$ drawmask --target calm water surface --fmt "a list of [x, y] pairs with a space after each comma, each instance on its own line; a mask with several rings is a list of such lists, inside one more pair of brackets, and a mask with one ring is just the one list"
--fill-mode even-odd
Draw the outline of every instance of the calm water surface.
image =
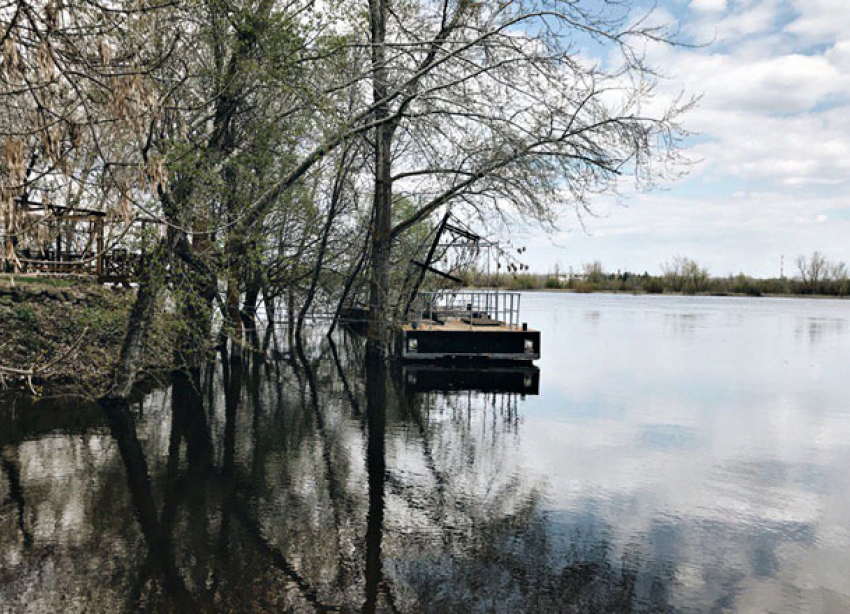
[[543, 331], [541, 370], [500, 371], [489, 374], [366, 365], [353, 340], [318, 345], [303, 361], [288, 363], [224, 360], [206, 372], [147, 394], [128, 408], [103, 409], [83, 402], [9, 400], [0, 405], [0, 612], [222, 611], [537, 612], [850, 612], [850, 303], [837, 301], [528, 294], [523, 297], [524, 320]]

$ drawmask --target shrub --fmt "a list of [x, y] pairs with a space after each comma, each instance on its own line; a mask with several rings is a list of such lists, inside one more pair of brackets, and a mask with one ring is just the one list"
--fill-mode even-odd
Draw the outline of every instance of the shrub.
[[645, 281], [643, 288], [647, 293], [654, 294], [660, 294], [664, 292], [664, 285], [660, 278], [654, 277], [650, 277]]

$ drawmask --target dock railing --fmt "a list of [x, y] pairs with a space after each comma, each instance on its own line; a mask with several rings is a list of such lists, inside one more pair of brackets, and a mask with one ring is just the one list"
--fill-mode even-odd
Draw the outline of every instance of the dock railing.
[[488, 319], [497, 321], [511, 328], [520, 328], [520, 305], [521, 295], [517, 292], [502, 292], [494, 290], [442, 290], [431, 292], [420, 292], [417, 296], [411, 316], [411, 323], [418, 326], [427, 321], [440, 323], [449, 318], [468, 321], [471, 327], [474, 321]]

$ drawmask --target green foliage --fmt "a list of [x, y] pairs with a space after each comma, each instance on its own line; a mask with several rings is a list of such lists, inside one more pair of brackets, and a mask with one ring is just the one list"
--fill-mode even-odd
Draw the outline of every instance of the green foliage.
[[126, 318], [129, 305], [126, 301], [121, 301], [121, 306], [114, 304], [103, 306], [88, 306], [77, 311], [76, 317], [67, 321], [73, 325], [68, 327], [71, 333], [81, 333], [84, 329], [92, 330], [117, 339], [121, 336], [126, 325]]
[[540, 276], [529, 274], [517, 274], [513, 276], [512, 289], [523, 290], [539, 289], [541, 287]]
[[[28, 301], [8, 305], [0, 304], [0, 351], [3, 355], [3, 364], [23, 368], [44, 365], [60, 357], [48, 372], [41, 373], [37, 379], [76, 388], [83, 394], [101, 394], [119, 354], [134, 296], [132, 292], [103, 291], [98, 288], [85, 292], [79, 287], [80, 301], [68, 301], [40, 298], [37, 293]], [[140, 366], [146, 370], [158, 370], [170, 367], [175, 336], [170, 326], [173, 318], [162, 309], [153, 320], [151, 333]]]
[[13, 309], [13, 314], [20, 326], [31, 328], [37, 324], [37, 317], [35, 311], [32, 306], [25, 304], [15, 305]]
[[0, 275], [0, 279], [7, 280], [13, 279], [15, 284], [37, 284], [43, 287], [68, 288], [79, 286], [81, 282], [77, 279], [60, 277], [32, 276], [22, 276]]
[[739, 294], [743, 294], [751, 296], [762, 296], [762, 291], [759, 285], [758, 281], [741, 273], [729, 279], [729, 290], [734, 293]]

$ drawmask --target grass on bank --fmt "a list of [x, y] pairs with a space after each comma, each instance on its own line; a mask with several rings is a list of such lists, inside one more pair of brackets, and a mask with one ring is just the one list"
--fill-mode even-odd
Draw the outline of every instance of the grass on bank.
[[[103, 287], [97, 283], [71, 279], [39, 277], [14, 277], [14, 287], [4, 275], [0, 280], [0, 366], [22, 369], [36, 368], [35, 383], [75, 388], [82, 394], [96, 396], [105, 390], [123, 340], [134, 297], [133, 291]], [[163, 316], [156, 320], [146, 353], [143, 369], [151, 371], [167, 368], [171, 361], [171, 323]], [[7, 378], [8, 383], [13, 386], [20, 383]], [[49, 369], [41, 370], [45, 365], [50, 365]]]

